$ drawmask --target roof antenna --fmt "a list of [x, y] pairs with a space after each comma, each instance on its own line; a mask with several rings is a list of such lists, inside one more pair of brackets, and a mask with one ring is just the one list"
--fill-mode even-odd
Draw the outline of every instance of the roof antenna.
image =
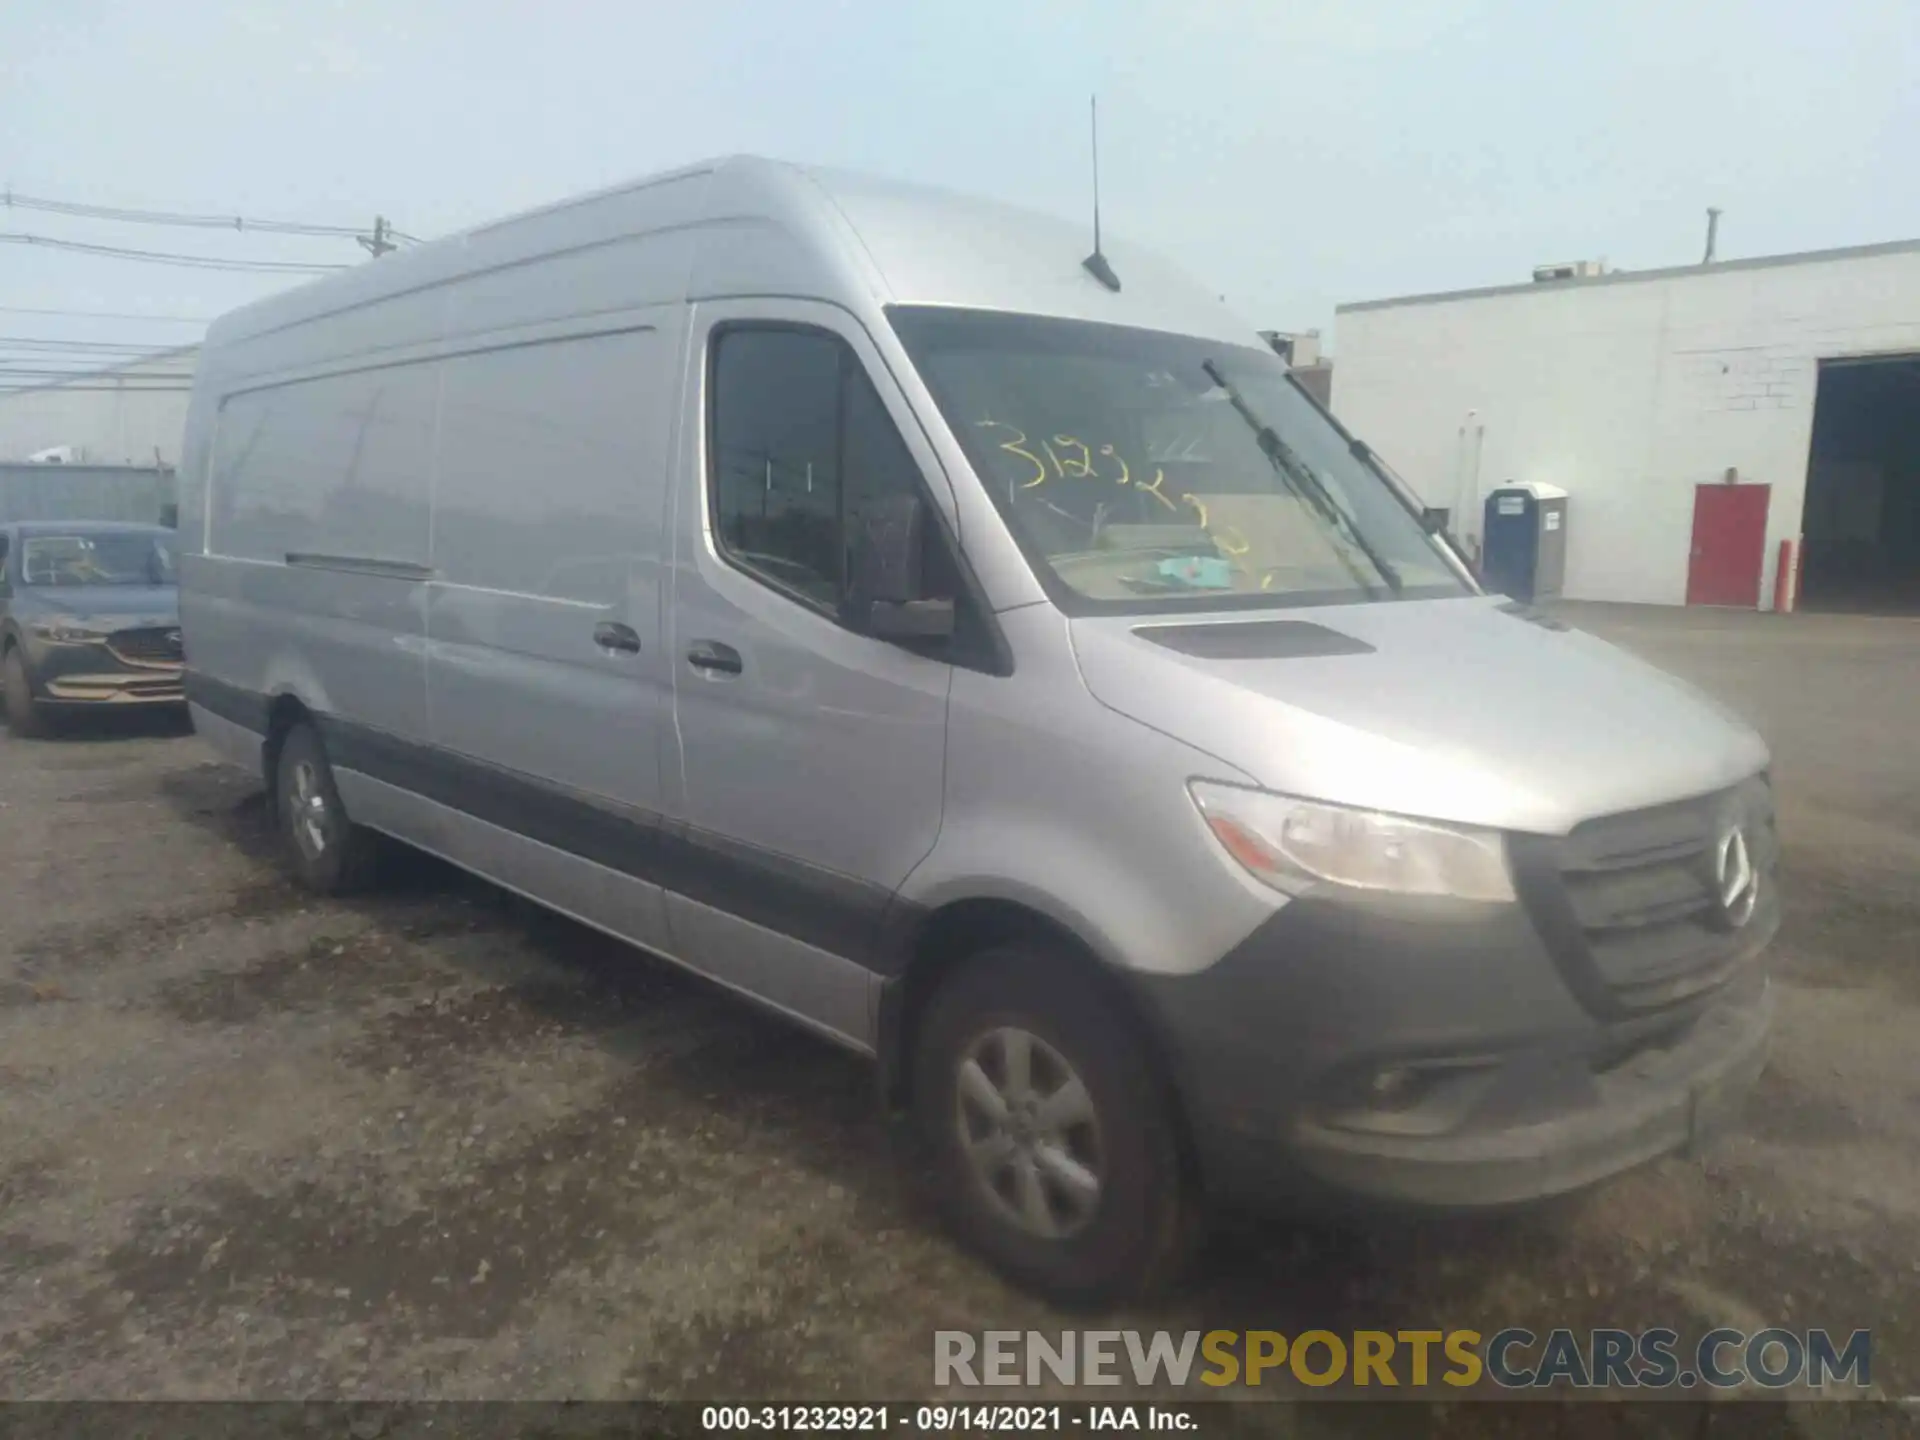
[[1082, 261], [1083, 268], [1104, 286], [1115, 293], [1121, 290], [1121, 282], [1101, 250], [1101, 235], [1099, 190], [1097, 101], [1097, 95], [1090, 98], [1093, 175], [1093, 211], [1094, 251]]

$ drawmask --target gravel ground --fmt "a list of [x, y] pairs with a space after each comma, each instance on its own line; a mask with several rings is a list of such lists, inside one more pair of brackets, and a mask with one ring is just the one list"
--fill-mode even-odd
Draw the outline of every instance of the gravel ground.
[[[255, 781], [214, 765], [191, 734], [125, 722], [39, 743], [0, 738], [0, 1395], [19, 1397], [912, 1397], [929, 1393], [933, 1330], [1083, 1325], [1001, 1284], [950, 1245], [898, 1184], [863, 1065], [655, 962], [423, 860], [364, 902], [317, 903], [283, 879]], [[1229, 1228], [1181, 1296], [1098, 1323], [1168, 1329], [1610, 1325], [1874, 1327], [1876, 1388], [1893, 1396], [1920, 1392], [1920, 1073], [1911, 1056], [1920, 1018], [1920, 622], [1582, 609], [1573, 618], [1704, 684], [1759, 723], [1776, 749], [1790, 919], [1774, 958], [1782, 996], [1774, 1060], [1741, 1127], [1704, 1163], [1667, 1161], [1550, 1208], [1503, 1220], [1342, 1229]], [[1334, 1406], [1314, 1426], [1346, 1429]]]

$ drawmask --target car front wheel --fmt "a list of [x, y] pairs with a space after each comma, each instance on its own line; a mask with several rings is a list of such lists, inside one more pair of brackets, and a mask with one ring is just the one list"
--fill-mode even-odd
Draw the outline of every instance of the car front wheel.
[[1197, 1200], [1183, 1161], [1172, 1098], [1136, 1024], [1104, 991], [1043, 945], [1017, 944], [987, 950], [963, 966], [933, 998], [917, 1051], [914, 1088], [917, 1127], [933, 1171], [936, 1199], [960, 1237], [1011, 1278], [1064, 1303], [1101, 1304], [1146, 1294], [1173, 1280], [1191, 1252]]
[[4, 663], [5, 700], [8, 723], [14, 734], [23, 738], [32, 738], [44, 735], [48, 729], [45, 710], [34, 695], [22, 653], [16, 645], [7, 650]]

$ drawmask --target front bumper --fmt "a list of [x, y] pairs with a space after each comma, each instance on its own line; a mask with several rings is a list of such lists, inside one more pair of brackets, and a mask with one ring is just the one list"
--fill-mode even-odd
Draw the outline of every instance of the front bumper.
[[1665, 1154], [1702, 1145], [1729, 1122], [1764, 1063], [1773, 998], [1758, 958], [1779, 924], [1771, 892], [1746, 928], [1722, 983], [1660, 1010], [1598, 1014], [1577, 996], [1522, 906], [1309, 895], [1290, 902], [1215, 967], [1189, 976], [1137, 976], [1135, 981], [1172, 1061], [1205, 1184], [1214, 1198], [1236, 1205], [1378, 1202], [1427, 1208], [1468, 1209], [1514, 1204], [1571, 1191]]
[[174, 705], [185, 703], [183, 665], [177, 662], [123, 660], [106, 642], [71, 645], [34, 642], [24, 652], [36, 699], [47, 705], [63, 707]]

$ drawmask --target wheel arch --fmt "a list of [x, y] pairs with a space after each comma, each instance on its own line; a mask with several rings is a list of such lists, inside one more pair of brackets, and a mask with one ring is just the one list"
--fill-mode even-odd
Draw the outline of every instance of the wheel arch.
[[945, 983], [985, 949], [1026, 941], [1042, 947], [1054, 965], [1064, 968], [1098, 991], [1126, 1018], [1167, 1092], [1183, 1155], [1190, 1168], [1195, 1166], [1189, 1119], [1174, 1065], [1174, 1054], [1150, 1008], [1110, 961], [1068, 923], [1021, 901], [998, 896], [979, 895], [951, 900], [910, 920], [894, 917], [892, 951], [897, 966], [881, 986], [876, 1027], [877, 1076], [883, 1110], [897, 1123], [911, 1111], [913, 1056], [930, 1002]]
[[312, 720], [314, 714], [299, 697], [291, 692], [282, 692], [269, 699], [267, 710], [267, 729], [261, 745], [262, 775], [271, 805], [278, 806], [277, 775], [280, 754], [287, 737], [298, 724]]

